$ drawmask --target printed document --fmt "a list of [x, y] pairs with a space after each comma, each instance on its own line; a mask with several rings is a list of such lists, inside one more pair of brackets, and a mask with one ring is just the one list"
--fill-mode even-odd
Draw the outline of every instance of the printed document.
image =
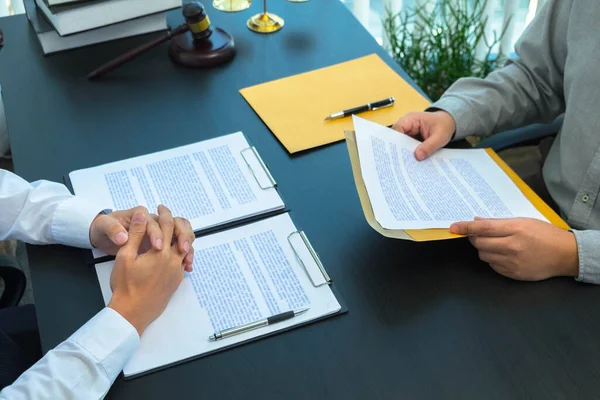
[[[150, 324], [142, 336], [140, 348], [124, 368], [125, 377], [134, 375], [196, 356], [338, 312], [342, 308], [328, 285], [314, 286], [311, 277], [320, 274], [317, 264], [301, 246], [305, 246], [302, 240], [294, 241], [296, 228], [287, 213], [265, 220], [200, 238], [194, 242], [195, 255], [192, 273], [186, 273], [183, 281], [161, 316]], [[238, 326], [284, 312], [309, 307], [307, 312], [290, 320], [214, 342], [209, 341], [209, 336], [224, 329]], [[110, 274], [114, 265], [113, 261], [96, 265], [96, 269], [105, 303], [108, 304], [112, 295], [110, 287]]]
[[73, 172], [69, 175], [75, 194], [80, 197], [86, 197], [106, 208], [121, 210], [143, 205], [152, 213], [156, 213], [159, 203], [168, 206], [174, 215], [188, 219], [195, 231], [284, 208], [284, 204], [273, 184], [267, 171], [242, 133], [228, 135], [173, 149]]
[[396, 131], [354, 116], [354, 125], [362, 175], [376, 219], [384, 229], [414, 229], [447, 228], [454, 222], [472, 220], [476, 217], [497, 218], [530, 217], [546, 221], [545, 217], [538, 211], [511, 180], [483, 149], [441, 149], [425, 161], [417, 161], [413, 153], [420, 142]]

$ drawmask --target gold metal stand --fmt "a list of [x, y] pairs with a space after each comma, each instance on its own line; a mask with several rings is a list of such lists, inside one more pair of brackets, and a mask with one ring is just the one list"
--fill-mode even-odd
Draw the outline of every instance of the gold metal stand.
[[277, 31], [281, 29], [284, 24], [284, 20], [280, 17], [276, 15], [267, 12], [267, 0], [263, 0], [264, 6], [264, 11], [251, 17], [247, 22], [247, 27], [251, 30], [258, 33], [272, 33]]
[[219, 11], [228, 12], [237, 12], [248, 9], [253, 1], [251, 0], [213, 0], [213, 7]]

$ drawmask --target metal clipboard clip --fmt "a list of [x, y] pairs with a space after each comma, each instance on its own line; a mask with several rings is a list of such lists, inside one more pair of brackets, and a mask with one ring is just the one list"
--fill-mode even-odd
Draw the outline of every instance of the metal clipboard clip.
[[[329, 285], [332, 283], [332, 279], [330, 277], [322, 264], [318, 255], [310, 243], [308, 239], [303, 231], [295, 231], [288, 235], [288, 241], [298, 261], [304, 269], [314, 287], [319, 287], [325, 285]], [[303, 242], [318, 268], [324, 279], [324, 282], [317, 284], [313, 278], [302, 258], [297, 250], [294, 246], [292, 239], [296, 234], [301, 238]]]
[[[252, 173], [259, 186], [262, 190], [266, 190], [276, 188], [277, 184], [270, 172], [267, 166], [262, 159], [254, 146], [252, 146], [247, 148], [240, 151], [241, 155], [249, 169]], [[252, 152], [259, 163], [261, 167], [264, 171], [271, 184], [270, 186], [264, 186], [261, 182], [254, 169], [249, 161], [246, 157], [246, 153], [249, 151]]]

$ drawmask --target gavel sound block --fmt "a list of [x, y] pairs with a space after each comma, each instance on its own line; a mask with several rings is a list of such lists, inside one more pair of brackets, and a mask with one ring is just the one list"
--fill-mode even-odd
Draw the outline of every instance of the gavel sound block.
[[88, 75], [88, 79], [94, 79], [132, 60], [138, 56], [171, 39], [169, 49], [169, 55], [173, 61], [184, 66], [197, 68], [212, 67], [228, 62], [236, 55], [233, 37], [220, 28], [212, 28], [203, 6], [198, 1], [184, 5], [183, 12], [186, 23], [181, 25], [162, 36], [138, 47], [120, 56], [100, 67]]
[[189, 3], [183, 9], [183, 13], [189, 33], [179, 35], [174, 37], [171, 41], [169, 49], [169, 53], [174, 62], [189, 67], [211, 67], [219, 65], [229, 61], [235, 56], [234, 40], [230, 35], [220, 28], [212, 28], [208, 17], [204, 11], [204, 7], [198, 3]]

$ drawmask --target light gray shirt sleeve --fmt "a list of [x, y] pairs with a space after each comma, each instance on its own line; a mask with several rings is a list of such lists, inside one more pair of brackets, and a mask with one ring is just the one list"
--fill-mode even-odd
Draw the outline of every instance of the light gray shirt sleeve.
[[576, 238], [578, 248], [579, 266], [579, 275], [576, 280], [591, 283], [600, 284], [600, 231], [594, 230], [572, 230]]
[[[486, 79], [466, 78], [458, 80], [431, 108], [445, 110], [454, 118], [456, 125], [456, 138], [487, 135], [520, 127], [534, 122], [550, 122], [566, 110], [565, 94], [572, 100], [571, 107], [578, 108], [577, 98], [574, 93], [568, 91], [571, 86], [565, 80], [565, 70], [569, 45], [577, 47], [577, 42], [568, 42], [568, 29], [571, 18], [576, 23], [582, 19], [582, 15], [572, 15], [574, 0], [548, 0], [518, 41], [516, 47], [517, 59], [509, 61], [505, 67], [491, 73]], [[573, 230], [577, 242], [579, 261], [579, 275], [576, 280], [600, 284], [600, 230]], [[563, 158], [574, 159], [580, 155], [567, 153], [569, 149], [565, 147]], [[584, 160], [576, 166], [590, 171], [588, 160]], [[570, 61], [581, 63], [590, 62], [584, 58]], [[569, 207], [570, 201], [565, 210], [575, 215]], [[579, 12], [585, 9], [580, 3]], [[570, 182], [571, 187], [580, 182]], [[595, 161], [591, 159], [592, 167]]]
[[481, 136], [511, 129], [535, 122], [549, 122], [565, 111], [563, 84], [564, 69], [567, 55], [566, 34], [570, 13], [571, 1], [557, 0], [550, 0], [543, 7], [517, 42], [516, 49], [519, 58], [508, 62], [506, 66], [491, 73], [486, 79], [472, 78], [463, 78], [454, 83], [438, 102], [434, 103], [431, 107], [443, 110], [451, 114], [456, 123], [456, 138], [463, 138], [467, 136]]

